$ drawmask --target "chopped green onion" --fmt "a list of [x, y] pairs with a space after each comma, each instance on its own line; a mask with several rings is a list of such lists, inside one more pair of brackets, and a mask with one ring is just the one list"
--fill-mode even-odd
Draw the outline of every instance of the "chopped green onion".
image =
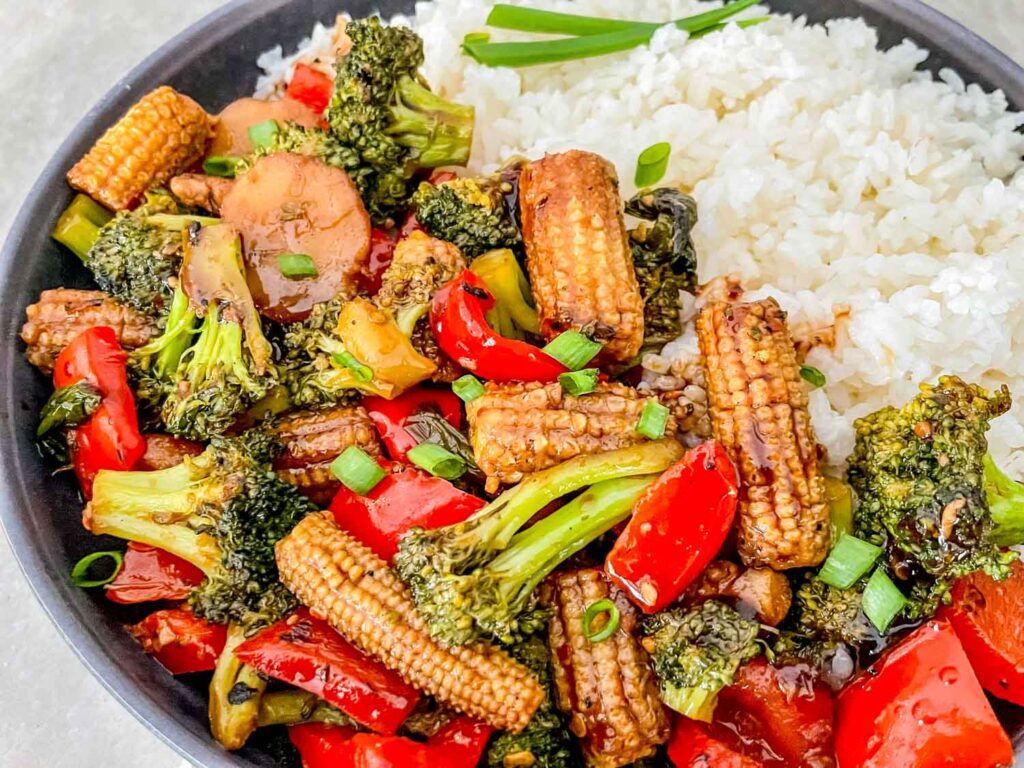
[[462, 458], [440, 446], [433, 443], [421, 443], [408, 451], [406, 455], [409, 461], [425, 470], [431, 474], [449, 480], [456, 479], [466, 472], [466, 465]]
[[636, 427], [636, 431], [652, 440], [660, 439], [665, 433], [669, 416], [669, 408], [652, 398], [647, 400]]
[[492, 27], [536, 33], [584, 36], [620, 31], [642, 25], [660, 26], [655, 23], [600, 18], [581, 15], [561, 13], [499, 3], [493, 7], [486, 21], [487, 25]]
[[463, 41], [463, 51], [466, 45], [486, 43], [490, 41], [490, 34], [485, 32], [473, 32], [465, 34]]
[[833, 548], [818, 574], [819, 580], [839, 589], [849, 589], [872, 568], [882, 551], [880, 547], [848, 534], [843, 534]]
[[741, 28], [747, 28], [761, 24], [770, 20], [771, 16], [763, 16], [731, 22], [721, 22], [694, 32], [690, 34], [690, 39], [699, 39], [711, 34], [722, 30], [727, 27], [729, 23], [734, 23]]
[[236, 175], [237, 169], [241, 162], [240, 158], [221, 156], [213, 156], [205, 159], [203, 163], [203, 171], [208, 175], [218, 177], [232, 178]]
[[[121, 552], [115, 551], [100, 551], [89, 554], [82, 558], [73, 566], [70, 576], [72, 583], [81, 588], [89, 588], [103, 586], [113, 581], [121, 570], [123, 563], [123, 556]], [[99, 579], [89, 579], [89, 572], [94, 563], [107, 557], [115, 563], [109, 576]]]
[[907, 600], [883, 569], [879, 566], [874, 572], [868, 581], [862, 597], [862, 608], [865, 615], [879, 631], [886, 632], [892, 621], [904, 608], [907, 604]]
[[[612, 600], [606, 598], [593, 603], [586, 609], [582, 622], [582, 630], [585, 637], [592, 643], [602, 642], [610, 638], [618, 629], [620, 622], [620, 611]], [[609, 615], [606, 622], [600, 629], [594, 630], [593, 625], [596, 619], [603, 614]]]
[[360, 361], [353, 355], [344, 349], [332, 353], [332, 361], [336, 364], [352, 371], [357, 380], [363, 382], [369, 382], [373, 380], [374, 374], [372, 369]]
[[691, 35], [702, 32], [721, 23], [745, 9], [763, 0], [736, 0], [736, 2], [727, 3], [719, 8], [685, 18], [675, 22], [675, 26]]
[[485, 389], [481, 382], [474, 376], [469, 373], [455, 380], [452, 384], [452, 390], [459, 398], [468, 403], [485, 394]]
[[277, 122], [273, 119], [269, 119], [255, 125], [250, 126], [247, 130], [249, 138], [255, 149], [269, 149], [279, 129]]
[[811, 366], [803, 365], [799, 371], [801, 378], [816, 388], [820, 388], [826, 384], [826, 377], [818, 368]]
[[648, 147], [641, 152], [638, 158], [635, 174], [635, 183], [638, 188], [650, 187], [662, 179], [667, 169], [671, 151], [671, 144], [667, 142], [659, 142]]
[[353, 445], [345, 449], [330, 465], [331, 472], [340, 482], [353, 492], [361, 496], [365, 496], [385, 477], [386, 473], [375, 460], [361, 449]]
[[558, 375], [558, 380], [566, 394], [575, 397], [595, 391], [597, 386], [599, 370], [595, 368], [589, 368]]
[[565, 331], [548, 343], [543, 349], [546, 354], [556, 359], [572, 371], [581, 370], [602, 350], [602, 345], [575, 331]]
[[311, 256], [303, 253], [282, 253], [277, 256], [279, 269], [284, 276], [289, 279], [303, 279], [311, 277], [317, 277], [319, 274], [317, 267]]

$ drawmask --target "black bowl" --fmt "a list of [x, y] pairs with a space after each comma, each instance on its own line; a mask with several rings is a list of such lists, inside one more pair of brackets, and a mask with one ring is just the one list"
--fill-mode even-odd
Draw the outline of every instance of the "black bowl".
[[[80, 526], [80, 501], [71, 479], [52, 479], [35, 451], [32, 438], [38, 411], [49, 391], [48, 382], [25, 362], [18, 334], [25, 308], [45, 287], [89, 285], [84, 271], [48, 237], [53, 224], [72, 196], [64, 181], [65, 172], [140, 95], [165, 82], [189, 94], [213, 112], [253, 90], [258, 73], [255, 60], [259, 53], [279, 43], [289, 51], [309, 32], [315, 20], [330, 22], [338, 10], [338, 0], [236, 0], [169, 42], [126, 76], [75, 128], [36, 183], [14, 223], [0, 256], [0, 305], [7, 308], [0, 318], [3, 345], [0, 361], [0, 512], [13, 550], [45, 610], [87, 666], [116, 698], [182, 755], [202, 766], [274, 766], [272, 751], [257, 743], [237, 754], [228, 755], [211, 740], [207, 728], [205, 686], [198, 681], [172, 677], [144, 655], [121, 627], [139, 614], [108, 602], [97, 591], [87, 592], [71, 586], [67, 576], [71, 564], [98, 545]], [[1018, 109], [1024, 108], [1024, 71], [977, 36], [916, 0], [769, 0], [775, 10], [805, 14], [812, 20], [861, 15], [878, 28], [885, 47], [909, 37], [932, 52], [928, 68], [955, 67], [967, 81], [1002, 89]], [[388, 13], [411, 10], [412, 1], [347, 0], [346, 9], [356, 17], [378, 9]], [[1001, 706], [1001, 714], [1014, 738], [1019, 756], [1024, 754], [1024, 711]]]

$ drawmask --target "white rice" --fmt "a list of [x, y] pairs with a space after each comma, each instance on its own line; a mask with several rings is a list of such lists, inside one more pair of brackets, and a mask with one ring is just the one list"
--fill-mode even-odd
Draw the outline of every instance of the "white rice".
[[[992, 387], [1005, 382], [1019, 399], [1024, 397], [1024, 135], [1016, 131], [1024, 116], [1009, 111], [1003, 93], [987, 93], [945, 69], [938, 79], [916, 69], [928, 53], [908, 42], [882, 53], [874, 30], [860, 19], [838, 19], [821, 26], [784, 16], [745, 30], [734, 27], [692, 42], [674, 27], [661, 30], [648, 47], [600, 58], [520, 70], [484, 68], [459, 53], [464, 34], [483, 29], [490, 3], [479, 0], [439, 0], [419, 3], [411, 23], [426, 42], [426, 78], [447, 98], [476, 106], [477, 124], [471, 170], [487, 171], [509, 158], [582, 147], [614, 161], [628, 196], [637, 154], [653, 142], [670, 141], [673, 148], [666, 184], [680, 184], [697, 198], [701, 219], [695, 233], [702, 280], [735, 273], [756, 296], [774, 295], [795, 322], [824, 327], [841, 304], [852, 309], [835, 350], [815, 349], [807, 361], [825, 372], [828, 384], [811, 397], [814, 426], [834, 461], [842, 461], [852, 448], [852, 420], [887, 404], [900, 404], [914, 395], [917, 383], [949, 372]], [[698, 9], [695, 0], [581, 0], [544, 3], [532, 0], [531, 5], [595, 15], [651, 19], [677, 19]], [[994, 423], [990, 436], [994, 455], [1018, 474], [1024, 473], [1024, 405]], [[690, 337], [646, 362], [661, 373], [693, 353]], [[260, 58], [268, 73], [260, 88], [269, 93], [293, 62], [276, 52]], [[323, 55], [329, 30], [318, 30], [303, 57]], [[522, 37], [491, 30], [493, 40]]]

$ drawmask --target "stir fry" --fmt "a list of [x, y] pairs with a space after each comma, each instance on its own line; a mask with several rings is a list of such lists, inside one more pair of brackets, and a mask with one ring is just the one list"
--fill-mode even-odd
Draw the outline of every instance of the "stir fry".
[[[807, 346], [774, 298], [746, 296], [741, 286], [699, 283], [700, 255], [691, 236], [701, 202], [681, 188], [652, 186], [623, 201], [612, 163], [580, 149], [514, 162], [486, 177], [467, 174], [475, 110], [432, 91], [422, 76], [423, 42], [410, 30], [367, 18], [346, 25], [331, 76], [300, 63], [283, 99], [241, 99], [214, 115], [166, 85], [141, 98], [67, 174], [76, 196], [53, 232], [93, 277], [93, 289], [53, 288], [28, 309], [22, 332], [28, 360], [54, 383], [37, 431], [40, 450], [53, 465], [72, 469], [84, 495], [83, 526], [127, 543], [83, 558], [71, 577], [119, 604], [151, 603], [155, 611], [127, 629], [171, 674], [209, 673], [210, 732], [229, 751], [243, 748], [256, 731], [285, 739], [304, 766], [440, 766], [496, 768], [929, 765], [947, 750], [970, 750], [980, 768], [1012, 762], [1012, 748], [984, 693], [1024, 706], [1024, 568], [1014, 547], [1024, 543], [1024, 486], [1002, 472], [989, 454], [986, 431], [1011, 405], [1007, 388], [991, 392], [951, 375], [921, 385], [917, 397], [859, 419], [852, 455], [824, 461], [810, 416], [809, 391], [824, 375], [802, 364]], [[686, 332], [696, 339], [700, 363], [683, 389], [640, 376], [639, 357]]]

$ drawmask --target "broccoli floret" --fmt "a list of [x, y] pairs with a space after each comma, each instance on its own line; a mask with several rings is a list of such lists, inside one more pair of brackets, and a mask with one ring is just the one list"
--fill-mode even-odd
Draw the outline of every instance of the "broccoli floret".
[[645, 305], [645, 344], [652, 346], [664, 344], [680, 335], [681, 327], [679, 295], [681, 291], [693, 293], [697, 285], [697, 266], [696, 253], [691, 237], [691, 232], [697, 222], [697, 205], [693, 198], [674, 188], [659, 188], [652, 190], [643, 190], [627, 202], [625, 208], [628, 214], [653, 223], [643, 222], [629, 232], [633, 263]]
[[85, 526], [97, 534], [107, 534], [157, 547], [172, 553], [199, 567], [208, 577], [189, 597], [195, 614], [219, 624], [232, 620], [248, 627], [277, 620], [296, 603], [279, 579], [273, 546], [315, 507], [292, 486], [280, 480], [269, 465], [279, 447], [272, 435], [254, 430], [234, 438], [214, 438], [203, 453], [171, 468], [155, 471], [100, 471], [95, 478], [93, 496], [84, 513]]
[[336, 332], [340, 315], [345, 299], [339, 298], [316, 305], [309, 316], [300, 322], [289, 324], [285, 329], [282, 342], [283, 355], [281, 363], [282, 381], [293, 404], [303, 407], [318, 408], [345, 402], [358, 397], [358, 392], [350, 387], [340, 389], [327, 386], [329, 376], [334, 369], [330, 350], [340, 345]]
[[541, 636], [532, 636], [506, 649], [510, 655], [522, 664], [534, 674], [547, 695], [523, 730], [516, 734], [506, 732], [497, 736], [488, 748], [484, 765], [488, 768], [504, 768], [509, 765], [527, 765], [533, 768], [579, 768], [582, 764], [575, 741], [567, 729], [565, 720], [553, 705], [553, 700], [550, 650]]
[[792, 623], [796, 631], [805, 637], [832, 643], [842, 642], [856, 649], [867, 643], [877, 643], [881, 636], [864, 614], [862, 608], [862, 595], [866, 579], [845, 590], [827, 584], [813, 575], [808, 575], [795, 593], [792, 614]]
[[855, 422], [856, 444], [849, 461], [848, 478], [860, 501], [854, 519], [857, 535], [885, 548], [887, 566], [896, 580], [910, 587], [908, 618], [920, 618], [931, 614], [958, 578], [979, 569], [998, 579], [1005, 578], [1015, 554], [1001, 551], [993, 535], [994, 525], [983, 485], [986, 434], [991, 420], [1010, 409], [1010, 395], [1005, 385], [993, 394], [953, 376], [945, 376], [936, 385], [922, 384], [919, 395], [899, 410], [890, 406]]
[[496, 178], [457, 178], [436, 184], [422, 182], [413, 196], [412, 203], [418, 220], [432, 236], [455, 244], [470, 259], [496, 248], [513, 248], [522, 241], [519, 229], [507, 204], [505, 195], [512, 190], [511, 185]]
[[656, 614], [643, 621], [643, 632], [648, 638], [644, 645], [651, 651], [655, 671], [659, 680], [662, 701], [671, 708], [690, 718], [710, 723], [720, 689], [731, 684], [737, 667], [761, 653], [762, 647], [757, 640], [760, 627], [758, 623], [743, 618], [733, 609], [721, 602], [709, 600], [690, 610], [678, 608]]
[[[541, 629], [545, 623], [545, 614], [536, 605], [534, 590], [541, 580], [563, 561], [629, 515], [634, 500], [650, 482], [650, 478], [635, 477], [665, 470], [679, 455], [678, 445], [664, 440], [595, 455], [583, 456], [531, 475], [460, 524], [429, 530], [414, 528], [401, 541], [394, 566], [408, 586], [433, 635], [448, 644], [464, 644], [489, 636], [507, 644]], [[564, 495], [593, 484], [589, 490], [521, 533], [522, 526], [548, 503]]]
[[194, 226], [189, 229], [179, 288], [175, 291], [166, 327], [161, 336], [133, 353], [133, 366], [144, 404], [160, 403], [160, 415], [170, 433], [202, 440], [225, 432], [250, 405], [264, 397], [276, 383], [276, 371], [271, 362], [272, 348], [263, 334], [258, 314], [244, 277], [238, 234], [228, 225]]
[[418, 73], [424, 59], [422, 40], [409, 28], [384, 25], [378, 17], [372, 17], [351, 22], [345, 29], [352, 44], [348, 54], [338, 62], [334, 93], [325, 115], [337, 144], [358, 156], [358, 164], [352, 157], [344, 158], [345, 166], [362, 193], [365, 205], [376, 221], [387, 219], [404, 206], [409, 196], [409, 186], [417, 170], [450, 165], [464, 165], [468, 159], [472, 142], [474, 111], [472, 107], [450, 103], [430, 91]]
[[1000, 470], [990, 455], [984, 457], [984, 471], [983, 486], [994, 526], [992, 538], [997, 545], [1003, 547], [1015, 546], [1024, 543], [1024, 484], [1014, 480]]

